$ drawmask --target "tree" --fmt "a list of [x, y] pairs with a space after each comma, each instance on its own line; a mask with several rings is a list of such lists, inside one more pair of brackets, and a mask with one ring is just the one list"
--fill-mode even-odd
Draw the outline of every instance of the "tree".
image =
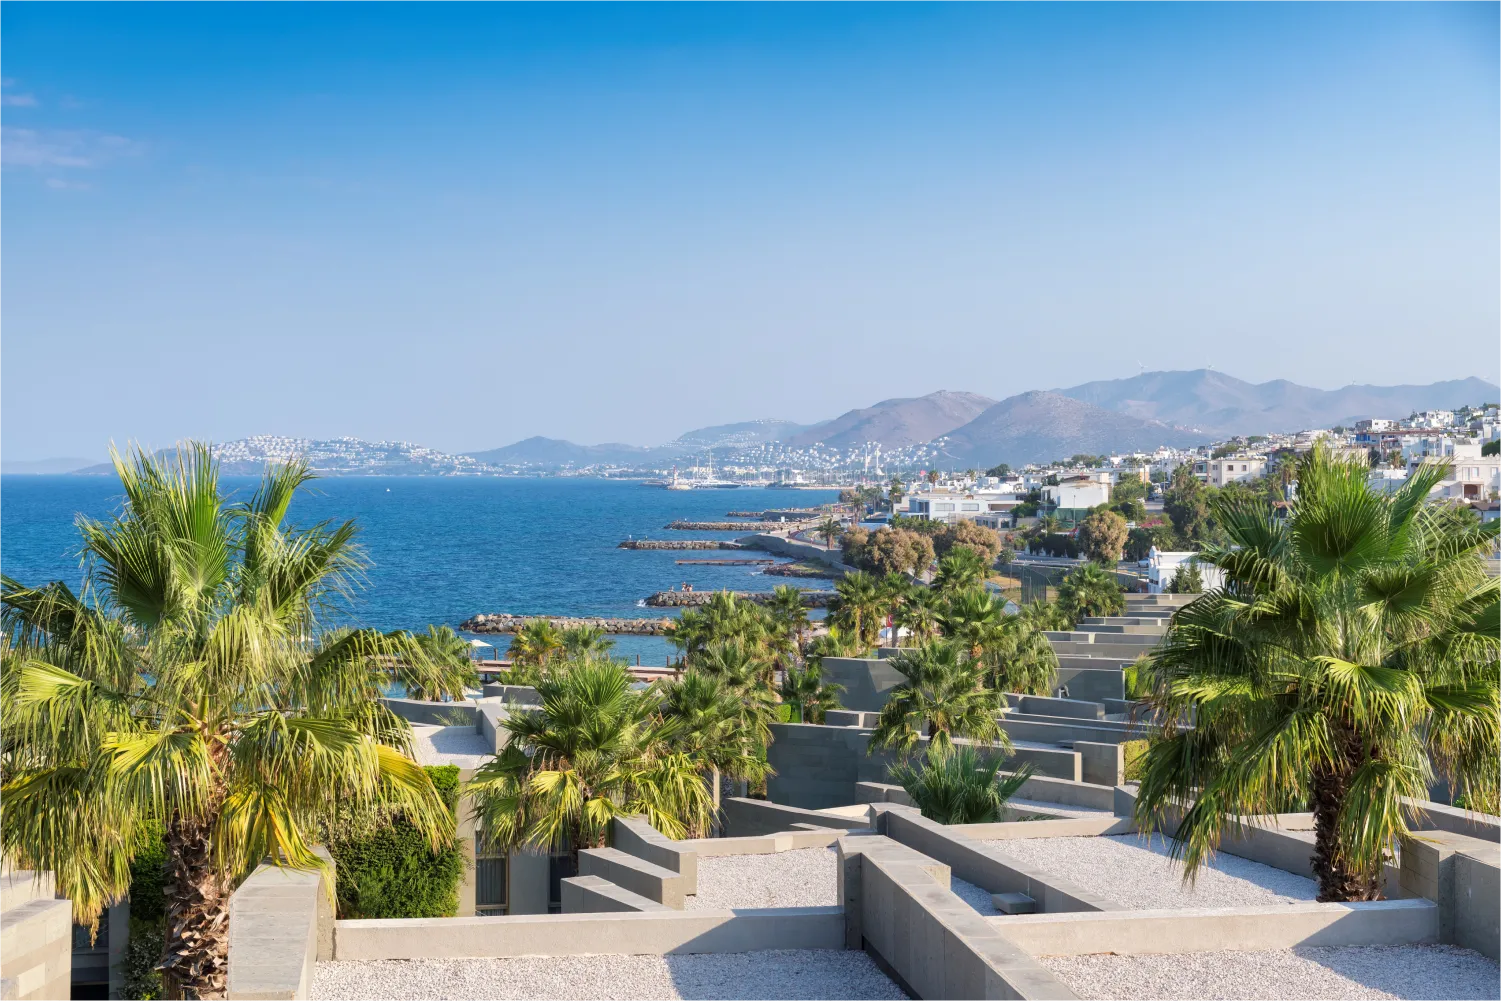
[[1002, 549], [1002, 542], [998, 533], [974, 522], [961, 520], [945, 526], [933, 539], [933, 548], [936, 556], [940, 559], [961, 548], [972, 550], [980, 559], [986, 568], [992, 565]]
[[1168, 593], [1181, 594], [1201, 594], [1204, 588], [1202, 573], [1195, 559], [1179, 566], [1168, 588]]
[[[677, 679], [656, 682], [663, 716], [680, 724], [669, 736], [671, 746], [688, 755], [704, 775], [712, 796], [713, 811], [717, 814], [721, 799], [721, 775], [752, 782], [763, 780], [767, 774], [766, 745], [757, 741], [757, 727], [746, 725], [747, 705], [740, 691], [723, 675], [690, 668]], [[688, 836], [707, 836], [706, 817], [694, 815], [684, 819]]]
[[407, 754], [411, 730], [378, 701], [398, 668], [426, 693], [460, 694], [467, 674], [430, 661], [411, 634], [328, 630], [319, 615], [339, 606], [364, 568], [353, 522], [292, 529], [286, 521], [293, 498], [313, 476], [303, 462], [271, 467], [249, 501], [232, 505], [220, 489], [218, 468], [207, 445], [191, 444], [168, 458], [111, 454], [126, 497], [124, 508], [109, 520], [79, 519], [87, 576], [82, 598], [60, 582], [30, 589], [7, 577], [0, 582], [5, 637], [0, 685], [5, 764], [0, 834], [7, 863], [53, 872], [78, 922], [95, 927], [102, 910], [126, 894], [138, 832], [155, 823], [164, 828], [167, 863], [166, 937], [161, 964], [171, 991], [196, 998], [224, 995], [230, 896], [238, 882], [266, 857], [302, 871], [323, 867], [311, 847], [318, 823], [340, 809], [384, 804], [396, 807], [438, 848], [451, 838], [453, 819], [426, 773]]
[[955, 550], [939, 561], [938, 573], [933, 580], [933, 588], [941, 594], [948, 596], [980, 587], [985, 580], [987, 567], [973, 550], [961, 548]]
[[1190, 466], [1181, 464], [1173, 471], [1170, 485], [1164, 493], [1164, 511], [1172, 523], [1178, 536], [1191, 544], [1202, 544], [1209, 541], [1211, 533], [1209, 501], [1209, 488], [1195, 477]]
[[[471, 657], [469, 644], [450, 627], [430, 625], [426, 633], [415, 635], [415, 640], [425, 655], [427, 662], [406, 678], [407, 666], [403, 661], [394, 667], [397, 680], [410, 698], [436, 701], [447, 695], [462, 697], [464, 686], [477, 686], [478, 676]], [[430, 691], [424, 686], [432, 666], [442, 665], [442, 684], [439, 689]]]
[[925, 478], [930, 485], [935, 485], [939, 482], [940, 475], [936, 469], [927, 471]]
[[838, 696], [845, 689], [841, 685], [824, 682], [820, 664], [812, 664], [801, 670], [794, 669], [787, 672], [780, 687], [780, 695], [783, 703], [795, 711], [799, 722], [818, 724], [824, 724], [827, 711], [839, 708], [840, 704]]
[[1481, 452], [1482, 456], [1494, 456], [1501, 455], [1501, 439], [1492, 439], [1482, 445]]
[[512, 638], [508, 653], [513, 666], [512, 673], [518, 681], [534, 681], [563, 647], [562, 634], [550, 620], [534, 617], [525, 621]]
[[871, 572], [884, 575], [895, 572], [921, 573], [932, 562], [934, 550], [932, 541], [925, 535], [903, 529], [881, 528], [861, 539], [854, 540], [858, 548], [853, 556], [849, 556], [850, 550], [846, 549], [847, 557], [855, 560], [854, 565]]
[[898, 476], [893, 476], [890, 481], [888, 487], [888, 499], [891, 506], [891, 510], [894, 511], [905, 495], [906, 490], [906, 486]]
[[1006, 463], [1001, 463], [987, 470], [987, 476], [1002, 478], [1007, 477], [1011, 474], [1011, 467]]
[[1112, 566], [1121, 559], [1128, 532], [1126, 521], [1121, 515], [1109, 510], [1096, 511], [1087, 516], [1078, 529], [1078, 541], [1084, 554], [1093, 562]]
[[1135, 476], [1123, 476], [1111, 487], [1110, 500], [1112, 504], [1136, 501], [1144, 501], [1149, 494], [1149, 485]]
[[926, 735], [932, 744], [947, 745], [955, 738], [967, 738], [975, 742], [998, 745], [1009, 752], [1011, 742], [996, 720], [1000, 709], [998, 693], [983, 686], [983, 667], [977, 662], [962, 658], [954, 645], [936, 642], [914, 650], [904, 651], [886, 662], [907, 679], [892, 690], [870, 739], [870, 750], [890, 748], [905, 756], [915, 749]]
[[990, 647], [998, 643], [1005, 615], [1002, 604], [980, 588], [972, 588], [949, 595], [943, 609], [939, 615], [939, 622], [944, 636], [952, 642], [972, 660], [980, 661]]
[[758, 605], [729, 591], [720, 591], [712, 594], [705, 605], [685, 610], [675, 623], [670, 625], [666, 634], [667, 641], [682, 650], [690, 664], [697, 655], [715, 643], [739, 642], [749, 649], [765, 651], [773, 631], [769, 614]]
[[563, 629], [559, 635], [560, 651], [562, 656], [570, 661], [587, 659], [606, 658], [614, 645], [614, 641], [610, 639], [602, 628], [588, 625], [580, 625]]
[[915, 586], [905, 574], [894, 572], [886, 574], [880, 581], [879, 585], [885, 618], [891, 622], [889, 637], [891, 647], [896, 647], [898, 636], [895, 620], [896, 614], [906, 603]]
[[1482, 556], [1495, 543], [1497, 524], [1458, 530], [1444, 526], [1424, 501], [1447, 467], [1425, 463], [1390, 497], [1370, 488], [1364, 462], [1336, 460], [1320, 445], [1298, 462], [1298, 498], [1285, 522], [1243, 502], [1221, 505], [1216, 512], [1228, 535], [1228, 545], [1207, 548], [1198, 559], [1223, 570], [1226, 583], [1178, 611], [1148, 671], [1149, 704], [1166, 723], [1162, 739], [1147, 750], [1137, 811], [1140, 820], [1190, 800], [1173, 847], [1192, 873], [1207, 858], [1231, 819], [1311, 807], [1314, 819], [1313, 865], [1323, 901], [1372, 900], [1378, 892], [1383, 860], [1407, 829], [1408, 801], [1426, 799], [1431, 779], [1440, 774], [1474, 811], [1495, 812], [1499, 801], [1498, 586], [1485, 572]]
[[921, 645], [931, 639], [939, 631], [939, 617], [943, 608], [943, 598], [935, 589], [924, 587], [913, 587], [899, 607], [894, 611], [894, 623], [898, 629], [907, 631], [910, 639]]
[[706, 762], [674, 745], [686, 728], [684, 722], [661, 715], [659, 696], [631, 690], [632, 679], [623, 666], [609, 661], [587, 661], [566, 665], [538, 682], [542, 702], [539, 711], [511, 714], [501, 722], [511, 737], [504, 749], [480, 767], [467, 787], [478, 823], [491, 844], [501, 851], [524, 848], [571, 854], [575, 872], [581, 849], [604, 846], [614, 817], [642, 815], [661, 833], [676, 839], [708, 828], [713, 800], [700, 773]]
[[1073, 624], [1082, 618], [1118, 615], [1124, 611], [1125, 605], [1123, 592], [1113, 573], [1092, 562], [1081, 565], [1063, 579], [1058, 590], [1058, 603]]
[[818, 527], [817, 534], [826, 542], [826, 549], [831, 549], [833, 541], [840, 537], [842, 530], [839, 520], [831, 516], [825, 518]]
[[1133, 562], [1147, 559], [1151, 549], [1154, 545], [1159, 551], [1174, 551], [1179, 545], [1171, 525], [1159, 524], [1148, 527], [1133, 528], [1128, 532], [1124, 549], [1124, 558]]
[[1056, 680], [1058, 664], [1057, 656], [1043, 630], [1034, 619], [1021, 615], [1005, 616], [999, 634], [986, 651], [985, 661], [990, 674], [990, 685], [998, 691], [1037, 695], [1051, 695]]
[[779, 638], [778, 646], [789, 662], [783, 666], [790, 666], [800, 655], [804, 633], [810, 624], [802, 591], [791, 585], [780, 585], [775, 587], [770, 598], [764, 607]]
[[982, 755], [971, 746], [932, 743], [929, 747], [925, 763], [919, 768], [906, 761], [899, 762], [889, 770], [891, 781], [902, 786], [924, 817], [944, 825], [999, 822], [1004, 818], [1007, 802], [1018, 793], [1034, 771], [1030, 764], [1024, 764], [1004, 778], [1000, 776], [1001, 756], [994, 754]]
[[830, 620], [840, 628], [846, 630], [862, 644], [867, 647], [874, 645], [883, 612], [884, 602], [877, 580], [869, 574], [862, 571], [855, 571], [844, 575], [835, 585], [836, 596], [830, 607]]

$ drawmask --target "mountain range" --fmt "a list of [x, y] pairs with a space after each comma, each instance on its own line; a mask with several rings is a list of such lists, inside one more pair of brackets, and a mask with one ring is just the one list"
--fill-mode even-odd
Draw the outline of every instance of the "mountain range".
[[1354, 385], [1337, 390], [1320, 390], [1280, 379], [1256, 385], [1210, 369], [1142, 373], [1136, 377], [1092, 382], [1064, 389], [1027, 392], [998, 401], [971, 392], [941, 391], [920, 397], [888, 399], [809, 426], [772, 419], [700, 429], [665, 445], [646, 449], [624, 445], [581, 446], [537, 437], [502, 448], [471, 454], [482, 462], [548, 464], [663, 462], [703, 449], [743, 443], [734, 439], [755, 428], [758, 441], [778, 441], [792, 449], [818, 445], [843, 449], [877, 441], [887, 450], [931, 442], [954, 464], [981, 467], [1000, 463], [1044, 462], [1078, 453], [1151, 450], [1159, 446], [1189, 447], [1231, 437], [1348, 425], [1365, 417], [1402, 418], [1415, 411], [1497, 401], [1501, 388], [1476, 377], [1419, 385], [1380, 386]]

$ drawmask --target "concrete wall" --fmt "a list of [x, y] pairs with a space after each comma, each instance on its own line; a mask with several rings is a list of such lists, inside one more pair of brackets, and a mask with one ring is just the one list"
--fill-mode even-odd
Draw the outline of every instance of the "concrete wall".
[[824, 657], [821, 663], [823, 675], [827, 682], [841, 684], [845, 690], [839, 696], [841, 706], [846, 709], [877, 713], [883, 708], [893, 689], [907, 680], [904, 676], [883, 659], [867, 658]]
[[326, 849], [319, 849], [327, 867], [326, 872], [301, 872], [263, 864], [237, 888], [230, 901], [228, 999], [307, 999], [315, 961], [333, 958], [333, 890], [334, 864]]
[[614, 848], [585, 849], [579, 853], [579, 875], [600, 877], [637, 894], [676, 910], [684, 909], [684, 899], [691, 891], [686, 876]]
[[537, 915], [484, 918], [339, 920], [335, 926], [335, 960], [349, 960], [547, 956], [603, 954], [660, 955], [698, 953], [734, 953], [784, 949], [841, 949], [844, 941], [844, 922], [840, 907], [830, 907], [657, 912]]
[[615, 818], [612, 825], [612, 844], [615, 848], [677, 873], [684, 879], [686, 894], [696, 894], [697, 880], [697, 854], [682, 841], [675, 841], [658, 832], [642, 817]]
[[5, 1001], [68, 998], [71, 990], [72, 910], [70, 900], [55, 898], [55, 881], [52, 873], [17, 870], [0, 874], [0, 995]]
[[462, 716], [467, 718], [467, 725], [474, 725], [477, 711], [477, 703], [468, 700], [455, 702], [433, 702], [403, 698], [381, 698], [381, 702], [394, 713], [410, 722], [428, 725], [458, 725], [456, 721]]
[[865, 949], [910, 995], [929, 1000], [954, 998], [1074, 998], [1073, 994], [1036, 960], [1007, 941], [994, 926], [951, 892], [947, 867], [884, 836], [842, 838], [839, 844], [839, 899], [843, 903], [846, 947]]
[[791, 830], [794, 824], [803, 823], [833, 829], [846, 829], [852, 826], [865, 827], [864, 821], [852, 822], [850, 818], [821, 813], [817, 811], [781, 805], [769, 801], [735, 797], [729, 797], [722, 802], [723, 828], [727, 839], [774, 834]]
[[1023, 893], [1035, 900], [1038, 912], [1116, 910], [1118, 906], [1084, 887], [1031, 867], [950, 827], [936, 823], [909, 809], [887, 809], [877, 816], [877, 829], [881, 834], [949, 867], [953, 874], [992, 893]]
[[1072, 699], [1103, 702], [1108, 699], [1123, 699], [1125, 695], [1124, 680], [1119, 661], [1083, 656], [1060, 656], [1055, 686], [1066, 686]]
[[1406, 893], [1435, 902], [1438, 912], [1438, 936], [1441, 941], [1465, 944], [1495, 959], [1498, 952], [1498, 911], [1501, 907], [1501, 847], [1490, 842], [1447, 831], [1425, 831], [1404, 839], [1401, 848], [1400, 886]]
[[1006, 938], [1031, 954], [1064, 956], [1101, 953], [1125, 955], [1237, 951], [1283, 950], [1301, 946], [1387, 946], [1431, 943], [1438, 940], [1438, 908], [1426, 899], [1353, 903], [1309, 903], [1235, 908], [1114, 911], [1090, 913], [1018, 915], [999, 919]]
[[528, 686], [509, 685], [491, 682], [482, 685], [482, 693], [485, 698], [499, 697], [504, 702], [541, 706], [541, 698], [536, 689]]
[[1501, 926], [1498, 904], [1501, 900], [1501, 848], [1492, 846], [1459, 852], [1454, 859], [1454, 867], [1452, 907], [1455, 944], [1478, 951], [1494, 960], [1500, 960]]
[[821, 563], [829, 566], [838, 573], [850, 572], [854, 569], [841, 562], [842, 552], [841, 548], [826, 549], [822, 546], [789, 539], [765, 533], [759, 533], [737, 539], [741, 545], [801, 561]]
[[563, 914], [584, 913], [629, 913], [669, 911], [668, 907], [626, 889], [597, 876], [579, 876], [561, 880], [561, 908]]
[[1102, 743], [1098, 742], [1076, 741], [1072, 749], [1080, 755], [1081, 779], [1087, 783], [1113, 787], [1125, 782], [1125, 758], [1123, 745], [1118, 742]]
[[1089, 720], [1103, 720], [1104, 706], [1099, 702], [1082, 700], [1076, 697], [1066, 698], [1042, 697], [1006, 692], [1005, 697], [1010, 707], [1022, 713], [1056, 717], [1065, 717]]

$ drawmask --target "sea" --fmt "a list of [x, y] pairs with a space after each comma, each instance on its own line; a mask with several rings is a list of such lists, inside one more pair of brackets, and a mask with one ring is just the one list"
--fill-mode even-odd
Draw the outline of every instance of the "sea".
[[[647, 595], [687, 583], [698, 589], [768, 590], [785, 583], [814, 588], [829, 587], [827, 580], [765, 576], [757, 567], [678, 565], [676, 560], [736, 558], [736, 553], [716, 550], [623, 550], [616, 547], [624, 539], [734, 538], [744, 532], [669, 531], [664, 527], [672, 520], [724, 521], [729, 511], [805, 507], [836, 500], [837, 491], [750, 488], [671, 491], [629, 481], [576, 477], [561, 478], [348, 476], [317, 479], [293, 502], [288, 520], [300, 525], [354, 519], [369, 567], [344, 618], [350, 623], [385, 630], [459, 624], [479, 612], [634, 618], [674, 614], [671, 609], [648, 609], [641, 603]], [[121, 485], [113, 476], [0, 476], [0, 571], [30, 586], [60, 579], [76, 588], [83, 577], [76, 517], [108, 518], [122, 507]], [[643, 664], [663, 664], [673, 649], [661, 636], [616, 636], [615, 654]], [[259, 480], [225, 477], [224, 489], [238, 500], [250, 497]], [[508, 636], [479, 636], [504, 654]]]

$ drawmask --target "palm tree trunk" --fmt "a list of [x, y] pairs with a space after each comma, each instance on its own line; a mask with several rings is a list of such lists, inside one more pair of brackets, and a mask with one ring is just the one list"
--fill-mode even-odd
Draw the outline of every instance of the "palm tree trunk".
[[[1380, 866], [1371, 872], [1363, 872], [1351, 865], [1341, 848], [1338, 821], [1341, 806], [1349, 790], [1350, 779], [1354, 771], [1352, 755], [1347, 754], [1343, 767], [1336, 770], [1318, 771], [1313, 774], [1311, 795], [1315, 834], [1315, 847], [1311, 862], [1319, 885], [1318, 902], [1368, 901], [1379, 898]], [[1359, 748], [1358, 738], [1347, 733], [1339, 743]]]
[[167, 899], [167, 933], [160, 967], [167, 982], [169, 996], [176, 998], [223, 998], [227, 987], [228, 928], [230, 891], [213, 866], [210, 836], [212, 822], [177, 819], [168, 825], [166, 836], [168, 852], [168, 880], [164, 891]]

